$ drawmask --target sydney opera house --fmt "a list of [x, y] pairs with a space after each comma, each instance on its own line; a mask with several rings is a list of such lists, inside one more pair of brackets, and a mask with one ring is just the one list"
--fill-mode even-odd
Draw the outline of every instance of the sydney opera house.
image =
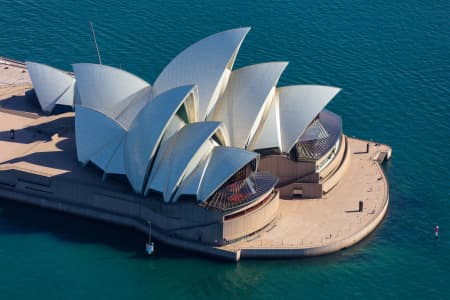
[[320, 198], [334, 188], [340, 179], [336, 174], [344, 169], [347, 141], [342, 131], [341, 117], [324, 108], [341, 91], [337, 87], [314, 85], [297, 85], [278, 87], [277, 84], [288, 62], [269, 62], [233, 69], [237, 54], [250, 28], [238, 28], [214, 34], [199, 41], [178, 54], [162, 71], [153, 84], [121, 69], [99, 64], [83, 63], [73, 64], [73, 74], [34, 62], [27, 62], [26, 66], [42, 110], [50, 116], [57, 105], [73, 107], [76, 157], [82, 167], [96, 169], [104, 184], [117, 179], [133, 189], [128, 195], [141, 204], [139, 215], [142, 221], [150, 221], [160, 236], [167, 234], [176, 239], [198, 242], [209, 245], [225, 245], [253, 234], [264, 228], [278, 217], [279, 199], [297, 199]]

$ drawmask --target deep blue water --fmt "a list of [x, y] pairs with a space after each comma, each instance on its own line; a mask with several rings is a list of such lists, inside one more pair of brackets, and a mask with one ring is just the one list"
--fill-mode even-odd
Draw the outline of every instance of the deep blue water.
[[[187, 298], [330, 298], [427, 299], [450, 298], [450, 123], [450, 1], [389, 0], [291, 1], [201, 1], [193, 3], [189, 1], [37, 0], [12, 1], [0, 0], [0, 54], [22, 60], [33, 60], [66, 69], [74, 62], [97, 62], [88, 21], [93, 20], [104, 63], [124, 68], [151, 82], [176, 54], [190, 44], [212, 33], [240, 26], [253, 26], [239, 53], [235, 67], [264, 61], [287, 60], [291, 62], [279, 84], [314, 83], [338, 86], [344, 89], [328, 107], [342, 116], [346, 134], [391, 144], [394, 158], [384, 167], [390, 182], [390, 209], [384, 222], [372, 235], [358, 245], [334, 255], [309, 259], [262, 261], [243, 261], [237, 264], [220, 262], [158, 244], [155, 258], [146, 258], [143, 247], [146, 237], [131, 230], [0, 200], [0, 299], [108, 299], [180, 297]], [[435, 241], [432, 230], [437, 223], [440, 227], [440, 239]]]

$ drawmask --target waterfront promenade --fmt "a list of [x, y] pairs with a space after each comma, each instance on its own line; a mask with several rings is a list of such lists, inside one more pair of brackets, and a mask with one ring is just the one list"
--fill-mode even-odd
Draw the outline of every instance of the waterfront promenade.
[[[308, 199], [286, 200], [280, 199], [280, 215], [275, 222], [257, 235], [233, 244], [228, 245], [223, 248], [232, 251], [241, 251], [241, 257], [311, 256], [329, 253], [351, 246], [372, 232], [382, 220], [387, 210], [389, 198], [387, 180], [376, 158], [381, 151], [389, 151], [387, 146], [370, 142], [369, 150], [366, 154], [366, 141], [351, 138], [347, 138], [351, 155], [351, 160], [348, 168], [338, 185], [321, 199]], [[358, 211], [360, 199], [364, 204], [362, 212]]]

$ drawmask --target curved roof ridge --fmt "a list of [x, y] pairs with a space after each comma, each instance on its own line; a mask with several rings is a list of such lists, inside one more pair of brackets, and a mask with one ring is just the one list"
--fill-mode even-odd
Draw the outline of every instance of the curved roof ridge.
[[215, 148], [203, 158], [192, 172], [187, 176], [183, 179], [173, 198], [173, 202], [177, 202], [179, 198], [183, 195], [191, 195], [197, 197], [201, 182], [203, 181], [204, 175], [210, 160], [212, 154]]
[[[120, 132], [115, 135], [111, 136], [111, 138], [100, 148], [95, 152], [91, 154], [89, 160], [100, 168], [105, 172], [103, 173], [109, 173], [106, 171], [119, 146], [120, 146], [123, 139], [126, 135], [126, 132]], [[123, 157], [121, 160], [123, 161]], [[123, 174], [125, 173], [120, 173]]]
[[212, 153], [205, 171], [203, 175], [203, 179], [198, 190], [197, 199], [198, 201], [203, 202], [210, 198], [222, 185], [238, 171], [248, 163], [259, 157], [259, 154], [239, 148], [233, 147], [215, 147]]
[[266, 61], [268, 62], [263, 62], [249, 65], [243, 66], [237, 69], [233, 70], [233, 73], [238, 72], [242, 72], [242, 71], [251, 69], [264, 66], [269, 66], [271, 65], [276, 66], [283, 69], [283, 72], [289, 63], [289, 61]]
[[75, 123], [76, 147], [78, 160], [84, 164], [92, 160], [94, 155], [100, 151], [104, 147], [109, 145], [118, 135], [126, 134], [126, 130], [118, 123], [113, 119], [103, 113], [91, 108], [80, 105], [75, 105]]
[[[81, 107], [94, 111], [99, 114], [109, 119], [115, 123], [119, 126], [121, 127], [126, 131], [128, 130], [123, 124], [119, 122], [113, 117], [107, 114], [109, 113], [102, 111], [101, 111], [95, 108], [90, 107], [82, 104], [75, 104], [74, 107]], [[75, 117], [76, 119], [76, 115], [75, 113]]]
[[110, 66], [88, 63], [78, 63], [73, 65], [77, 86], [79, 96], [80, 104], [103, 112], [115, 119], [117, 114], [130, 103], [122, 103], [125, 101], [131, 101], [129, 97], [133, 94], [146, 87], [151, 86], [147, 82], [135, 75], [124, 70]]
[[281, 150], [286, 153], [290, 151], [308, 126], [314, 119], [336, 95], [341, 89], [336, 87], [319, 85], [292, 85], [278, 88], [279, 96], [280, 124], [282, 148]]
[[109, 160], [104, 170], [105, 174], [126, 174], [125, 167], [125, 151], [126, 133], [122, 138], [121, 136], [120, 142], [115, 149], [113, 154]]
[[129, 76], [134, 78], [142, 82], [142, 84], [145, 84], [150, 85], [149, 83], [140, 77], [124, 69], [104, 64], [88, 63], [89, 62], [85, 63], [81, 62], [82, 63], [76, 63], [72, 64], [73, 67], [76, 66], [88, 65], [95, 66], [107, 69], [109, 69], [112, 71], [120, 71], [125, 74], [128, 74]]
[[188, 169], [192, 171], [196, 164], [206, 155], [211, 151], [214, 146], [210, 139], [222, 124], [219, 122], [197, 122], [188, 124], [161, 145], [156, 157], [146, 186], [145, 193], [152, 189], [163, 193], [164, 201], [168, 202], [172, 201], [173, 196], [184, 177], [189, 175]]
[[121, 103], [123, 108], [117, 114], [114, 119], [128, 129], [136, 117], [142, 109], [151, 98], [151, 86], [143, 88], [140, 90], [132, 94], [125, 100]]
[[277, 148], [281, 149], [282, 145], [281, 140], [280, 119], [279, 104], [279, 92], [277, 88], [275, 94], [268, 110], [267, 116], [263, 122], [261, 122], [260, 131], [257, 137], [253, 140], [250, 149], [258, 149]]
[[74, 88], [75, 80], [72, 76], [61, 70], [48, 65], [35, 62], [27, 61], [26, 66], [28, 71], [40, 105], [42, 110], [49, 113], [53, 110], [56, 104], [60, 104], [73, 106], [74, 100]]
[[237, 54], [244, 39], [250, 29], [249, 27], [242, 27], [213, 34], [196, 42], [179, 53], [162, 71], [153, 84], [153, 92], [155, 96], [169, 89], [180, 85], [191, 84], [198, 84], [199, 88], [199, 116], [200, 120], [204, 120], [219, 96], [223, 86], [227, 83], [229, 74], [226, 70], [231, 69]]
[[129, 128], [125, 149], [126, 172], [131, 184], [136, 192], [142, 192], [144, 188], [146, 179], [149, 174], [151, 165], [155, 157], [156, 151], [166, 133], [171, 121], [185, 101], [189, 98], [192, 93], [195, 97], [196, 90], [194, 85], [185, 85], [167, 91], [148, 101], [144, 107], [139, 112]]
[[217, 103], [210, 119], [223, 122], [229, 134], [231, 145], [237, 147], [246, 148], [257, 133], [260, 123], [264, 120], [266, 116], [275, 92], [275, 87], [288, 62], [268, 62], [247, 66], [239, 69], [232, 72], [230, 78], [227, 88]]

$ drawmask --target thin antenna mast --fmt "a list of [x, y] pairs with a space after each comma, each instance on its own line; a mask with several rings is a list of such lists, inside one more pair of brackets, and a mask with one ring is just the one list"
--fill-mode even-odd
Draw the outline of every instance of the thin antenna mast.
[[101, 58], [100, 53], [96, 39], [96, 37], [93, 24], [91, 20], [90, 23], [90, 24], [92, 32], [95, 45], [99, 61], [99, 64], [102, 64], [102, 62]]

